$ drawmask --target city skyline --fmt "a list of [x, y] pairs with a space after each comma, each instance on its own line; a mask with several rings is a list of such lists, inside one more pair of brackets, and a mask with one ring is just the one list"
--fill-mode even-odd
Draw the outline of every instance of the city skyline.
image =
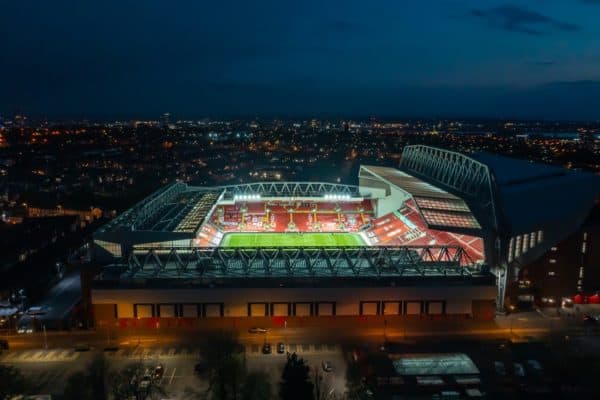
[[594, 22], [600, 10], [598, 2], [584, 0], [576, 2], [443, 2], [411, 4], [344, 2], [324, 5], [310, 2], [297, 5], [273, 2], [214, 5], [191, 4], [175, 7], [157, 2], [109, 2], [94, 6], [63, 2], [37, 5], [5, 4], [0, 32], [5, 38], [4, 61], [0, 69], [5, 94], [0, 101], [0, 114], [7, 116], [17, 109], [34, 116], [104, 118], [115, 116], [145, 118], [168, 111], [185, 117], [218, 116], [318, 116], [346, 117], [375, 115], [382, 118], [431, 117], [540, 119], [553, 120], [598, 120], [600, 52], [596, 51], [600, 31]]

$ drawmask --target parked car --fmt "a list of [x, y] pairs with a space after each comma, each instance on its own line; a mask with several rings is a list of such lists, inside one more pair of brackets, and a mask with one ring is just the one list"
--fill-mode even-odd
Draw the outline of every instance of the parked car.
[[284, 343], [280, 342], [277, 345], [277, 353], [281, 354], [285, 353], [285, 347]]
[[264, 334], [268, 333], [269, 329], [267, 328], [257, 327], [253, 327], [248, 330], [249, 333], [259, 333]]
[[154, 379], [161, 379], [164, 373], [164, 368], [162, 364], [159, 364], [155, 367], [154, 372]]
[[322, 367], [325, 372], [331, 372], [333, 370], [333, 366], [331, 362], [329, 361], [323, 361], [322, 363]]
[[262, 353], [265, 354], [271, 354], [271, 348], [270, 343], [265, 342], [263, 345], [262, 349]]
[[76, 343], [74, 347], [74, 351], [79, 352], [83, 352], [90, 351], [91, 349], [89, 345], [85, 343]]
[[140, 390], [144, 390], [148, 389], [151, 383], [152, 379], [152, 378], [148, 372], [148, 370], [142, 377], [138, 387]]
[[597, 318], [593, 316], [588, 314], [584, 314], [583, 318], [583, 322], [589, 324], [595, 324], [598, 322]]
[[527, 362], [528, 367], [536, 374], [541, 374], [543, 371], [543, 369], [541, 365], [538, 361], [534, 359], [527, 360]]
[[495, 361], [494, 364], [495, 370], [498, 375], [502, 376], [506, 376], [506, 369], [504, 363], [500, 361]]
[[514, 363], [514, 375], [518, 377], [524, 377], [525, 375], [525, 370], [522, 364], [520, 363]]
[[202, 375], [206, 370], [205, 366], [204, 365], [200, 363], [196, 363], [194, 367], [194, 371], [195, 375]]
[[33, 316], [45, 315], [46, 314], [46, 310], [44, 307], [38, 306], [33, 306], [35, 307], [30, 307], [26, 312], [26, 314]]

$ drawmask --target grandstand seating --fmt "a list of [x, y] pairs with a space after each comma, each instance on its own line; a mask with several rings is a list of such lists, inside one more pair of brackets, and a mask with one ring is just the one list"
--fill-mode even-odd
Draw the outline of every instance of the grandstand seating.
[[196, 230], [207, 215], [220, 194], [217, 192], [209, 192], [201, 195], [197, 201], [191, 205], [191, 208], [173, 231], [177, 232], [193, 232]]
[[223, 237], [223, 232], [216, 227], [210, 222], [205, 222], [201, 227], [198, 232], [195, 242], [196, 246], [203, 247], [214, 247], [219, 245]]
[[370, 228], [361, 233], [368, 244], [379, 246], [391, 245], [446, 245], [451, 246], [456, 245], [462, 247], [473, 261], [479, 261], [484, 259], [483, 241], [481, 238], [467, 235], [463, 235], [437, 230], [429, 229], [421, 218], [412, 201], [407, 201], [401, 209], [383, 216], [372, 221]]
[[[297, 201], [265, 202], [244, 202], [231, 205], [219, 205], [211, 217], [211, 222], [221, 230], [225, 232], [284, 232], [289, 231], [312, 232], [318, 231], [327, 232], [355, 232], [360, 230], [362, 226], [370, 222], [373, 214], [373, 207], [370, 200], [365, 200], [361, 202], [301, 202]], [[290, 225], [290, 213], [293, 223]]]

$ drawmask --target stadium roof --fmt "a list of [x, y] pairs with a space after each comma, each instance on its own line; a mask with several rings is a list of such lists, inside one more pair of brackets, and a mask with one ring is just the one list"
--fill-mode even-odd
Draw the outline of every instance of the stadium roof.
[[569, 171], [564, 168], [536, 163], [526, 160], [492, 154], [487, 152], [481, 152], [470, 155], [470, 157], [487, 165], [494, 175], [498, 185], [505, 186], [517, 184], [525, 184], [566, 175]]
[[489, 230], [502, 225], [504, 234], [513, 235], [527, 233], [554, 226], [563, 226], [564, 233], [568, 234], [581, 225], [600, 192], [600, 177], [588, 173], [487, 153], [478, 153], [470, 155], [433, 147], [419, 145], [405, 147], [399, 168], [466, 200], [472, 210], [480, 217], [489, 218], [484, 227]]
[[487, 153], [477, 153], [471, 157], [487, 165], [493, 175], [497, 190], [498, 201], [503, 215], [513, 234], [523, 233], [568, 220], [575, 220], [581, 223], [591, 208], [600, 191], [600, 177], [588, 173], [507, 157], [500, 156]]
[[361, 167], [391, 184], [405, 190], [414, 196], [430, 197], [447, 199], [460, 200], [460, 198], [442, 189], [406, 173], [395, 168], [366, 165], [362, 165]]
[[469, 207], [463, 199], [439, 187], [429, 183], [424, 180], [407, 173], [394, 168], [365, 165], [361, 165], [360, 174], [361, 177], [374, 177], [383, 181], [411, 195], [415, 202], [423, 218], [431, 228], [462, 228], [472, 230], [479, 230], [481, 227], [477, 220], [473, 215]]
[[477, 375], [480, 371], [471, 359], [465, 353], [450, 353], [448, 354], [408, 354], [390, 355], [394, 368], [399, 375], [406, 376], [448, 375]]
[[463, 249], [457, 246], [415, 246], [379, 247], [338, 247], [289, 248], [175, 248], [160, 250], [151, 247], [137, 249], [127, 258], [126, 272], [129, 277], [142, 278], [240, 278], [349, 277], [372, 277], [376, 278], [412, 276], [427, 277], [451, 276], [464, 277], [487, 274], [480, 266], [475, 265]]

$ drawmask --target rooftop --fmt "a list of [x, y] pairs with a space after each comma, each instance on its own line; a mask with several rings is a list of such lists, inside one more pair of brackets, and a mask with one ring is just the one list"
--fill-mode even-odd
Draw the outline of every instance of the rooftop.
[[326, 278], [372, 278], [441, 277], [446, 278], [453, 277], [464, 278], [489, 275], [481, 265], [465, 266], [463, 258], [467, 256], [462, 248], [457, 246], [401, 246], [403, 247], [283, 248], [174, 248], [168, 250], [160, 250], [153, 248], [139, 248], [130, 256], [125, 265], [117, 265], [108, 268], [102, 279], [109, 280], [144, 279], [205, 279], [209, 280], [230, 279]]
[[437, 354], [406, 354], [390, 355], [395, 370], [398, 375], [405, 376], [452, 375], [475, 375], [480, 373], [477, 367], [471, 359], [465, 353], [455, 353]]

